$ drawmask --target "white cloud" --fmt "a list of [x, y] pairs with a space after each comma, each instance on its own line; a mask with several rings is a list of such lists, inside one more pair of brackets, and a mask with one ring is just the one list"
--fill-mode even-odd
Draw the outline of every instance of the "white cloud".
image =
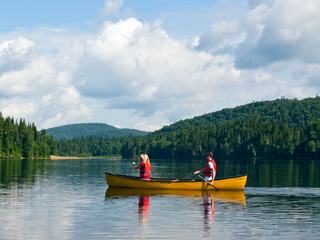
[[28, 96], [31, 94], [36, 94], [38, 90], [44, 86], [46, 81], [52, 76], [53, 70], [47, 60], [40, 56], [37, 56], [34, 50], [34, 43], [22, 37], [18, 37], [17, 39], [2, 42], [0, 45], [0, 93], [2, 97]]
[[24, 99], [26, 98], [12, 97], [14, 98], [6, 99], [1, 99], [0, 106], [0, 108], [4, 116], [14, 116], [15, 119], [23, 118], [24, 119], [32, 119], [37, 113], [37, 108], [35, 102], [32, 100]]
[[[55, 60], [53, 55], [40, 54], [36, 51], [36, 47], [34, 42], [23, 37], [16, 38], [0, 42], [0, 108], [5, 116], [12, 116], [16, 118], [24, 118], [28, 121], [37, 123], [38, 128], [44, 128], [56, 126], [58, 124], [68, 123], [68, 121], [81, 117], [88, 120], [90, 115], [88, 108], [82, 101], [79, 94], [72, 85], [73, 83], [69, 70], [59, 71], [62, 69], [61, 62]], [[72, 65], [69, 58], [69, 64], [64, 64], [72, 71]], [[55, 118], [55, 122], [50, 120]], [[67, 55], [72, 57], [72, 54]]]
[[29, 62], [29, 58], [32, 57], [34, 50], [34, 43], [31, 41], [21, 36], [14, 40], [8, 40], [1, 42], [0, 43], [0, 74], [2, 75], [20, 68], [22, 68]]
[[240, 24], [239, 20], [235, 19], [228, 21], [222, 21], [216, 22], [211, 25], [210, 31], [206, 33], [200, 38], [199, 37], [199, 42], [197, 48], [199, 49], [203, 49], [210, 52], [225, 51], [224, 49], [234, 48], [243, 41], [245, 37], [245, 33], [244, 33]]
[[112, 0], [106, 0], [103, 8], [100, 10], [100, 14], [104, 17], [106, 17], [112, 15], [119, 15], [119, 9], [122, 5], [123, 4], [123, 0], [116, 0], [110, 1]]
[[281, 61], [287, 61], [293, 59], [298, 59], [312, 63], [320, 61], [320, 49], [319, 45], [320, 41], [319, 33], [320, 17], [320, 2], [315, 0], [310, 0], [306, 1], [300, 0], [283, 0], [273, 2], [269, 5], [262, 3], [251, 10], [248, 14], [246, 21], [247, 39], [239, 47], [236, 52], [236, 66], [240, 68], [254, 68], [263, 67]]
[[[108, 16], [121, 16], [122, 1], [107, 1], [100, 13], [104, 20], [97, 32], [72, 29], [66, 27], [56, 28], [45, 27], [21, 30], [5, 35], [0, 35], [0, 109], [4, 114], [36, 123], [39, 128], [46, 128], [66, 124], [82, 122], [103, 122], [124, 128], [137, 128], [143, 130], [153, 130], [178, 120], [259, 100], [269, 100], [281, 97], [299, 98], [314, 96], [319, 93], [320, 53], [320, 13], [320, 5], [319, 1], [285, 0], [249, 1], [249, 9], [245, 17], [231, 16], [217, 18], [204, 33], [189, 40], [178, 40], [169, 35], [164, 27], [166, 18], [162, 15], [151, 23], [133, 17], [112, 22]], [[193, 46], [186, 44], [194, 39]]]
[[31, 52], [32, 52], [34, 47], [34, 43], [31, 41], [27, 39], [22, 37], [18, 37], [16, 40], [12, 40], [4, 41], [0, 44], [1, 58], [3, 58], [5, 57], [13, 60], [19, 57], [27, 55]]
[[86, 54], [78, 73], [82, 83], [78, 90], [85, 96], [105, 98], [109, 108], [133, 109], [137, 114], [144, 117], [153, 115], [158, 111], [164, 111], [171, 122], [181, 115], [192, 116], [193, 111], [200, 111], [208, 107], [212, 110], [212, 96], [204, 94], [209, 91], [220, 93], [223, 88], [238, 77], [239, 73], [233, 68], [231, 60], [226, 56], [213, 56], [207, 53], [190, 50], [188, 46], [169, 37], [164, 30], [156, 25], [144, 24], [134, 18], [132, 18], [115, 23], [107, 22], [98, 37], [86, 43]]
[[155, 130], [156, 129], [161, 129], [165, 124], [158, 125], [150, 124], [144, 121], [142, 121], [134, 125], [134, 129], [140, 129], [142, 130], [151, 132]]

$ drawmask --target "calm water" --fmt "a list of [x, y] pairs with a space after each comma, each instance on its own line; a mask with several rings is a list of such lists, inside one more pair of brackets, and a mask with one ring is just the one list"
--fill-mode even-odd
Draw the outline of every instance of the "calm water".
[[[200, 237], [222, 239], [320, 239], [320, 161], [217, 161], [218, 177], [222, 177], [248, 173], [248, 180], [244, 191], [234, 192], [225, 192], [221, 191], [203, 192], [172, 191], [164, 193], [154, 192], [146, 192], [109, 188], [105, 180], [104, 171], [133, 175], [139, 174], [131, 165], [132, 160], [90, 159], [85, 160], [0, 160], [0, 239], [146, 239], [199, 239]], [[153, 177], [194, 178], [192, 172], [204, 167], [205, 160], [182, 161], [152, 160]]]

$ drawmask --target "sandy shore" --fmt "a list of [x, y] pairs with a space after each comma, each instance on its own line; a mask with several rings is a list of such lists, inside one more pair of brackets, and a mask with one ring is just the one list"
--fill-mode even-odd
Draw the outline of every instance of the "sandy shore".
[[72, 159], [87, 159], [92, 157], [68, 157], [56, 156], [50, 155], [50, 160], [57, 160]]

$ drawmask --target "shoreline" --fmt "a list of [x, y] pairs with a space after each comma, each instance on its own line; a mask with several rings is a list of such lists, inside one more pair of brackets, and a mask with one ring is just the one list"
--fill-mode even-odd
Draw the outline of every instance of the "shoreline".
[[73, 159], [91, 159], [91, 158], [90, 156], [86, 157], [66, 157], [58, 156], [50, 155], [50, 160], [58, 160]]
[[[105, 158], [109, 158], [109, 157], [94, 157], [89, 156], [85, 157], [68, 157], [60, 156], [50, 155], [50, 160], [60, 160], [75, 159], [92, 159]], [[120, 159], [122, 158], [118, 156], [113, 156], [115, 157], [110, 157], [111, 158], [115, 159], [113, 160]]]

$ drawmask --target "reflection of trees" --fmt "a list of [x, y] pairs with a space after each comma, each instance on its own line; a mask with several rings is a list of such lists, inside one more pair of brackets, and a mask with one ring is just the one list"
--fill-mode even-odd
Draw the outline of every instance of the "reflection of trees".
[[2, 185], [2, 187], [9, 188], [13, 185], [17, 185], [32, 184], [36, 181], [37, 173], [41, 173], [44, 174], [49, 172], [46, 165], [47, 161], [46, 160], [30, 159], [20, 159], [16, 160], [10, 159], [0, 160], [0, 182]]
[[248, 174], [247, 187], [319, 187], [320, 177], [318, 173], [320, 168], [320, 161], [316, 160], [278, 160], [256, 159], [247, 159], [245, 160], [229, 160], [217, 161], [218, 171], [218, 176], [232, 176], [245, 173]]

